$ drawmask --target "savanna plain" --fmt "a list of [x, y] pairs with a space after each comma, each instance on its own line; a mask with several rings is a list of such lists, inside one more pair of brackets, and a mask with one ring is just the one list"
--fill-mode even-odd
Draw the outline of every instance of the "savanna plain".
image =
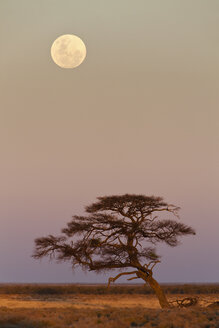
[[[212, 307], [212, 303], [219, 301], [219, 284], [195, 284], [163, 285], [162, 287], [173, 307], [170, 309], [161, 310], [159, 306], [158, 300], [149, 287], [142, 285], [115, 285], [107, 289], [105, 285], [69, 285], [9, 284], [2, 284], [0, 287], [0, 328], [42, 328], [46, 327], [63, 328], [85, 328], [89, 327], [110, 328], [149, 327], [172, 328], [191, 328], [195, 327], [208, 328], [219, 328], [219, 307], [216, 303]], [[193, 306], [181, 308], [177, 307], [174, 301], [186, 298], [187, 297], [197, 298], [198, 302]]]

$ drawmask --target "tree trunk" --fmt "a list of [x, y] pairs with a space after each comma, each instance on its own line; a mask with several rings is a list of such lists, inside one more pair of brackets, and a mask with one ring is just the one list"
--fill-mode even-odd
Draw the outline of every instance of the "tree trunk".
[[138, 272], [137, 275], [138, 277], [143, 279], [144, 281], [150, 285], [150, 286], [154, 291], [159, 301], [161, 308], [171, 308], [171, 306], [166, 297], [161, 287], [158, 283], [152, 276], [153, 271], [149, 269], [145, 269], [141, 268]]
[[154, 291], [159, 301], [161, 308], [169, 308], [171, 307], [161, 287], [158, 283], [152, 276], [153, 275], [150, 275], [145, 278], [147, 279], [144, 279], [150, 286]]

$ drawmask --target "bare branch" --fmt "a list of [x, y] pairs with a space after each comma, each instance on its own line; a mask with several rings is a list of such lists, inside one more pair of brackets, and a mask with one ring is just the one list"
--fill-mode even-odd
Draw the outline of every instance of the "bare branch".
[[129, 278], [126, 280], [130, 281], [135, 279], [139, 279], [142, 278], [137, 276], [135, 277]]
[[155, 267], [157, 263], [161, 263], [160, 262], [158, 259], [157, 262], [156, 260], [150, 269], [153, 270], [154, 266]]
[[124, 275], [126, 275], [138, 273], [138, 271], [134, 271], [130, 272], [124, 272], [119, 274], [115, 277], [110, 277], [108, 280], [108, 284], [107, 288], [111, 287], [110, 286], [110, 283], [113, 282], [114, 282], [120, 277]]

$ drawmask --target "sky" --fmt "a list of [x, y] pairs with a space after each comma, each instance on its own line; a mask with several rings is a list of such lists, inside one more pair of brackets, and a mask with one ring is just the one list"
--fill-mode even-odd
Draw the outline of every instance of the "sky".
[[[18, 0], [0, 0], [0, 37], [1, 41], [0, 64], [0, 153], [0, 200], [0, 282], [38, 282], [61, 283], [70, 282], [104, 283], [111, 274], [99, 275], [72, 270], [70, 263], [58, 264], [45, 259], [38, 261], [31, 258], [35, 238], [52, 234], [58, 234], [74, 214], [82, 214], [85, 206], [95, 201], [98, 196], [129, 193], [160, 196], [168, 202], [181, 207], [180, 216], [183, 223], [190, 225], [196, 230], [197, 236], [184, 237], [178, 247], [157, 246], [163, 260], [155, 269], [155, 278], [162, 282], [219, 282], [218, 238], [219, 150], [219, 2], [215, 0], [119, 0]], [[74, 34], [82, 38], [87, 48], [86, 60], [76, 69], [62, 69], [51, 60], [50, 51], [53, 41], [62, 34]]]

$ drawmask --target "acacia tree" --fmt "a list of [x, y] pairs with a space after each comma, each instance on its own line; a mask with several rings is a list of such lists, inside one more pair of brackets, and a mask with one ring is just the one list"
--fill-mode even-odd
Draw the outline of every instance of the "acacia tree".
[[[87, 216], [73, 216], [73, 218], [62, 231], [62, 235], [56, 237], [51, 235], [44, 237], [35, 239], [35, 250], [33, 257], [38, 259], [47, 256], [53, 257], [60, 261], [70, 261], [73, 267], [79, 266], [86, 270], [98, 272], [116, 269], [122, 271], [114, 277], [110, 277], [108, 283], [114, 282], [121, 276], [126, 275], [130, 276], [129, 280], [141, 278], [153, 289], [157, 297], [162, 308], [168, 308], [170, 305], [163, 291], [158, 283], [153, 277], [153, 269], [156, 264], [160, 262], [160, 258], [156, 252], [155, 245], [159, 242], [163, 242], [172, 247], [177, 246], [179, 242], [177, 238], [186, 235], [195, 234], [194, 230], [190, 227], [175, 220], [165, 219], [161, 214], [171, 214], [178, 218], [178, 213], [179, 207], [167, 203], [160, 197], [139, 195], [125, 194], [126, 195], [98, 197], [98, 201], [85, 208]], [[133, 271], [125, 271], [131, 267]]]

